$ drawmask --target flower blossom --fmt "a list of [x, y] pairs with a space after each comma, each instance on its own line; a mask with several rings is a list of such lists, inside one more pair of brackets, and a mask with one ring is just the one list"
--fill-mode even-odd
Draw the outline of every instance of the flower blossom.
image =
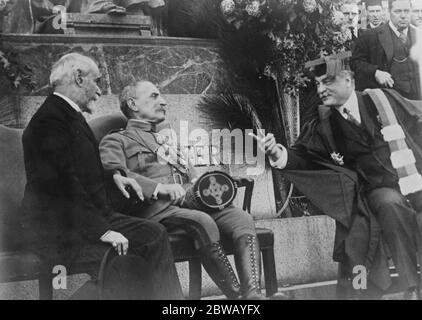
[[314, 12], [317, 8], [317, 4], [315, 0], [304, 0], [303, 3], [303, 5], [305, 12], [310, 13]]
[[256, 17], [260, 14], [260, 2], [255, 0], [248, 4], [245, 9], [246, 9], [247, 13], [251, 16]]
[[223, 13], [223, 14], [228, 15], [234, 12], [235, 8], [235, 4], [233, 0], [223, 0], [220, 5], [221, 9]]

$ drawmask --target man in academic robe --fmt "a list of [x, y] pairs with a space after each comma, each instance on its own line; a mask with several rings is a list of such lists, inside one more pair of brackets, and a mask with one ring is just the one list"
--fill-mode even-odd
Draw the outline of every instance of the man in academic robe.
[[[305, 126], [297, 143], [290, 149], [276, 143], [273, 134], [257, 138], [269, 158], [271, 165], [283, 171], [292, 182], [321, 209], [336, 220], [336, 238], [334, 250], [334, 259], [340, 263], [340, 269], [344, 279], [352, 278], [355, 266], [365, 266], [368, 273], [368, 291], [363, 290], [362, 297], [381, 297], [391, 284], [386, 257], [386, 251], [390, 253], [399, 276], [399, 282], [404, 291], [403, 299], [417, 299], [419, 295], [419, 279], [417, 271], [417, 248], [420, 243], [420, 232], [417, 222], [415, 209], [422, 210], [420, 193], [403, 196], [399, 185], [402, 181], [390, 158], [392, 153], [382, 134], [379, 114], [370, 95], [355, 91], [353, 72], [344, 69], [344, 64], [335, 59], [329, 59], [315, 68], [314, 73], [318, 92], [323, 104], [319, 110], [319, 117], [310, 122]], [[396, 91], [391, 90], [383, 92], [393, 107], [406, 135], [409, 146], [413, 151], [418, 169], [422, 172], [422, 142], [420, 136], [422, 113], [399, 95]], [[422, 188], [421, 177], [417, 175]]]

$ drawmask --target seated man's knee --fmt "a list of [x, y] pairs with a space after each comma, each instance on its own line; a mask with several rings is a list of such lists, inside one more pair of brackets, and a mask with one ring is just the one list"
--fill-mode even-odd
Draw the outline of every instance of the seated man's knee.
[[130, 240], [129, 246], [135, 249], [134, 246], [143, 246], [147, 245], [152, 247], [157, 246], [167, 245], [169, 240], [167, 232], [164, 226], [159, 223], [150, 221], [143, 221], [143, 227], [138, 229]]
[[217, 227], [213, 218], [208, 214], [204, 212], [195, 210], [194, 213], [195, 218], [193, 219], [197, 222], [206, 227], [213, 227], [218, 228]]
[[254, 227], [254, 221], [252, 215], [239, 208], [233, 208], [232, 210], [231, 208], [230, 214], [233, 215], [234, 220], [238, 222], [241, 226]]
[[157, 242], [167, 242], [169, 241], [169, 237], [166, 229], [162, 224], [154, 222], [155, 233], [157, 234], [156, 238]]
[[201, 211], [193, 210], [192, 213], [192, 224], [195, 224], [205, 232], [211, 240], [212, 241], [218, 241], [219, 239], [219, 232], [218, 227], [214, 220], [210, 215], [206, 213]]
[[225, 235], [231, 237], [234, 241], [240, 237], [246, 235], [256, 235], [255, 224], [252, 216], [244, 211], [238, 208], [231, 208], [225, 210], [222, 215], [218, 220], [218, 225], [221, 232]]
[[376, 190], [369, 195], [369, 204], [371, 208], [381, 224], [385, 232], [390, 232], [396, 233], [400, 226], [407, 228], [415, 222], [416, 212], [411, 207], [408, 201], [396, 190], [388, 188], [384, 188]]
[[399, 206], [407, 206], [406, 200], [404, 198], [397, 190], [389, 188], [380, 188], [374, 190], [369, 194], [368, 199], [371, 209], [378, 213], [378, 212], [387, 210], [388, 212], [391, 207], [392, 208]]

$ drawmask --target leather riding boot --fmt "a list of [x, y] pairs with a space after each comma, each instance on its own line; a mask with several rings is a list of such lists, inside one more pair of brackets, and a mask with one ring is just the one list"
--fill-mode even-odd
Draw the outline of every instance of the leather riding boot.
[[268, 299], [261, 293], [260, 284], [261, 272], [260, 249], [256, 237], [252, 235], [243, 235], [234, 242], [234, 254], [236, 266], [238, 273], [241, 286], [241, 290], [240, 291], [242, 299], [249, 300], [264, 300]]
[[225, 254], [220, 242], [217, 242], [201, 248], [200, 247], [199, 252], [203, 266], [211, 278], [226, 296], [230, 299], [237, 299], [239, 296], [239, 284], [233, 269], [226, 255]]

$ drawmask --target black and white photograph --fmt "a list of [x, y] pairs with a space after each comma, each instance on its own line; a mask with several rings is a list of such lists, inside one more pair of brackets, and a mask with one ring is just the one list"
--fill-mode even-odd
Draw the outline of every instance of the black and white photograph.
[[263, 319], [295, 301], [396, 300], [421, 300], [422, 229], [422, 0], [0, 0], [0, 300], [135, 300], [158, 317], [206, 318], [238, 315]]

